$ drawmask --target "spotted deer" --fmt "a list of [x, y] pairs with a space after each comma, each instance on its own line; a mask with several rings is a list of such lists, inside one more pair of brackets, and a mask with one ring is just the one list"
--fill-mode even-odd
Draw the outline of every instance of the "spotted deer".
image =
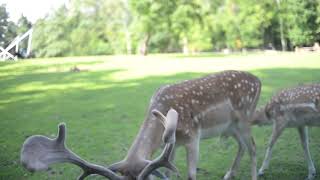
[[285, 128], [297, 128], [301, 141], [306, 161], [307, 161], [309, 173], [307, 178], [310, 180], [315, 178], [316, 172], [310, 153], [309, 148], [308, 131], [307, 126], [320, 126], [320, 106], [319, 102], [320, 98], [320, 84], [310, 84], [282, 90], [271, 98], [271, 99], [263, 108], [259, 108], [256, 112], [253, 119], [253, 124], [262, 125], [273, 124], [273, 129], [268, 146], [264, 160], [262, 166], [259, 170], [259, 175], [263, 175], [266, 169], [268, 168], [271, 157], [273, 147], [277, 140], [280, 136]]
[[[78, 157], [72, 158], [64, 154], [54, 156], [59, 157], [61, 161], [69, 161], [81, 166], [85, 172], [84, 177], [90, 174], [99, 174], [107, 177], [111, 179], [146, 179], [152, 174], [164, 179], [168, 177], [156, 169], [159, 167], [166, 167], [176, 172], [177, 170], [172, 163], [174, 156], [175, 146], [185, 146], [187, 153], [188, 179], [195, 180], [199, 150], [199, 141], [203, 139], [221, 135], [234, 137], [238, 143], [239, 147], [237, 155], [231, 167], [224, 177], [224, 179], [231, 179], [234, 175], [246, 148], [248, 149], [251, 160], [251, 174], [253, 180], [257, 180], [255, 145], [250, 130], [250, 120], [254, 113], [260, 93], [261, 85], [259, 79], [250, 73], [238, 71], [224, 71], [219, 73], [208, 75], [204, 77], [164, 86], [157, 90], [151, 99], [146, 117], [138, 133], [125, 158], [121, 161], [111, 165], [107, 168], [91, 164], [86, 166], [73, 159], [79, 159]], [[26, 167], [30, 166], [34, 168], [35, 162], [28, 161], [33, 155], [25, 152], [30, 143], [26, 142], [22, 151], [22, 161]], [[161, 147], [163, 141], [166, 145], [161, 156], [153, 161], [150, 161], [154, 152]], [[168, 112], [167, 116], [163, 116], [166, 112]]]

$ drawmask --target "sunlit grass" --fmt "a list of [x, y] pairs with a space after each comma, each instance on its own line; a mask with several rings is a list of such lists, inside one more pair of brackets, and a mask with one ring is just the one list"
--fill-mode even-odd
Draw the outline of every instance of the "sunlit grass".
[[[108, 56], [59, 58], [32, 60], [13, 62], [0, 62], [0, 71], [0, 179], [75, 179], [80, 172], [78, 168], [71, 165], [56, 166], [50, 171], [32, 174], [24, 170], [19, 164], [19, 152], [22, 144], [26, 137], [35, 134], [40, 134], [51, 136], [55, 135], [58, 122], [66, 122], [68, 127], [68, 146], [86, 159], [104, 165], [108, 165], [123, 158], [135, 136], [142, 121], [151, 96], [156, 89], [164, 84], [177, 82], [186, 79], [195, 78], [210, 73], [228, 69], [247, 70], [259, 77], [263, 83], [260, 105], [264, 104], [275, 91], [281, 88], [296, 85], [300, 83], [320, 82], [320, 54], [310, 54], [280, 53], [272, 54], [239, 55], [233, 56], [211, 56], [151, 55], [146, 57], [136, 56]], [[265, 179], [303, 179], [307, 173], [307, 168], [297, 134], [294, 129], [285, 131], [275, 148], [270, 170]], [[231, 138], [222, 142], [217, 138], [201, 142], [199, 168], [206, 170], [198, 172], [198, 179], [220, 179], [228, 169], [236, 153], [237, 147], [235, 142]], [[258, 162], [260, 166], [272, 127], [255, 128], [254, 133], [258, 150]], [[310, 129], [311, 151], [316, 167], [320, 167], [319, 140], [320, 134], [317, 128]], [[250, 175], [249, 159], [247, 155], [242, 162], [237, 179], [249, 179]], [[180, 148], [177, 153], [177, 164], [185, 180], [186, 171], [185, 154], [184, 149]], [[69, 70], [77, 65], [81, 72], [73, 72]]]

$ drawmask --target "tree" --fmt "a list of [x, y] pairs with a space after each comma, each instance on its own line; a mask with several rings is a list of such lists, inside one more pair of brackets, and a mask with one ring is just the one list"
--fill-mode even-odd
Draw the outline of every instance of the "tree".
[[[16, 27], [16, 34], [21, 35], [25, 33], [32, 27], [32, 23], [23, 15], [21, 15], [21, 16], [18, 20]], [[27, 49], [27, 44], [29, 43], [25, 40], [20, 43], [19, 44], [19, 49]]]
[[[131, 16], [126, 1], [82, 0], [72, 0], [68, 6], [62, 6], [52, 14], [44, 19], [40, 20], [36, 23], [35, 30], [34, 47], [37, 51], [37, 55], [42, 56], [68, 56], [91, 55], [96, 55], [122, 53], [131, 51], [131, 39], [130, 30]], [[44, 34], [48, 34], [47, 38]]]
[[17, 26], [14, 22], [10, 21], [9, 21], [7, 25], [7, 32], [5, 34], [5, 39], [7, 43], [6, 44], [10, 43], [17, 35], [17, 31], [18, 27]]
[[8, 27], [9, 21], [8, 23], [9, 13], [7, 12], [6, 5], [2, 4], [1, 6], [0, 4], [0, 46], [4, 46], [7, 45], [8, 41], [7, 32], [8, 34]]
[[68, 22], [67, 13], [67, 9], [65, 6], [61, 6], [54, 14], [38, 21], [35, 25], [33, 49], [38, 57], [47, 57], [64, 56], [69, 55], [72, 46], [70, 42], [70, 36], [69, 38], [70, 31], [72, 27]]
[[263, 1], [255, 0], [178, 0], [174, 1], [160, 0], [123, 0], [119, 1], [105, 0], [70, 0], [69, 6], [63, 6], [45, 18], [36, 23], [34, 36], [34, 46], [38, 56], [63, 56], [92, 55], [126, 53], [130, 54], [135, 48], [140, 54], [171, 52], [192, 52], [218, 50], [225, 48], [240, 50], [253, 48], [274, 47], [278, 49], [289, 47], [308, 45], [320, 40], [320, 8], [319, 1], [287, 0], [267, 0]]
[[148, 47], [151, 37], [155, 35], [155, 33], [164, 31], [168, 31], [171, 25], [170, 16], [176, 8], [176, 1], [170, 1], [162, 0], [158, 1], [144, 0], [130, 0], [130, 6], [132, 10], [133, 14], [135, 18], [133, 23], [134, 25], [133, 29], [134, 29], [136, 33], [135, 35], [139, 42], [138, 49], [141, 54], [146, 55], [148, 51]]
[[291, 0], [287, 0], [283, 2], [284, 9], [286, 13], [284, 17], [285, 21], [284, 25], [286, 29], [288, 35], [287, 37], [290, 43], [290, 47], [292, 50], [294, 46], [312, 46], [315, 41], [319, 40], [319, 32], [317, 32], [317, 28], [320, 24], [316, 19], [320, 16], [317, 12], [317, 6], [319, 6], [319, 1]]
[[205, 28], [205, 26], [202, 22], [202, 10], [201, 3], [200, 1], [192, 0], [188, 1], [180, 0], [176, 2], [176, 6], [170, 18], [171, 18], [172, 28], [173, 32], [177, 34], [182, 45], [182, 51], [186, 54], [190, 53], [189, 52], [191, 48], [192, 51], [200, 50], [200, 46], [197, 46], [201, 44], [199, 40], [204, 40], [206, 39], [200, 36], [204, 34], [202, 32], [202, 28]]
[[26, 16], [22, 15], [21, 16], [18, 20], [17, 25], [17, 32], [18, 34], [22, 34], [29, 30], [32, 26], [32, 23], [28, 20]]
[[[262, 46], [263, 44], [263, 40], [264, 30], [266, 26], [270, 23], [270, 18], [267, 13], [263, 7], [263, 3], [259, 1], [254, 1], [251, 0], [247, 1], [242, 1], [239, 6], [240, 10], [238, 17], [239, 21], [238, 23], [239, 25], [240, 36], [241, 44], [241, 48], [258, 48]], [[250, 4], [254, 2], [254, 3], [255, 4], [251, 5]], [[260, 18], [263, 17], [265, 18]]]

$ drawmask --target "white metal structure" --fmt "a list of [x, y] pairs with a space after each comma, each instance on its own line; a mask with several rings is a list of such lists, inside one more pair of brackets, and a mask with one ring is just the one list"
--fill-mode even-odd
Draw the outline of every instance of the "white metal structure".
[[22, 35], [18, 35], [6, 48], [0, 47], [0, 59], [1, 61], [10, 60], [16, 60], [19, 58], [15, 55], [10, 53], [9, 51], [13, 48], [15, 47], [15, 53], [18, 53], [19, 49], [19, 43], [23, 41], [24, 39], [28, 38], [27, 50], [26, 55], [29, 56], [31, 51], [32, 35], [33, 31], [32, 27], [31, 29], [27, 31], [27, 32]]

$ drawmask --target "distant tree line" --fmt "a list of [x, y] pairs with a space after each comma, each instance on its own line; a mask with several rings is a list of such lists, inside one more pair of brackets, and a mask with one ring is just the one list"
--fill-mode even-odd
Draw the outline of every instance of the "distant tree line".
[[320, 42], [320, 0], [198, 0], [116, 0], [70, 0], [68, 4], [61, 7], [44, 18], [37, 21], [34, 26], [33, 50], [37, 57], [71, 56], [114, 54], [155, 53], [178, 52], [188, 53], [206, 51], [220, 51], [225, 48], [235, 51], [250, 49], [263, 49], [267, 48], [281, 50], [292, 50], [297, 46], [311, 46], [316, 42]]

